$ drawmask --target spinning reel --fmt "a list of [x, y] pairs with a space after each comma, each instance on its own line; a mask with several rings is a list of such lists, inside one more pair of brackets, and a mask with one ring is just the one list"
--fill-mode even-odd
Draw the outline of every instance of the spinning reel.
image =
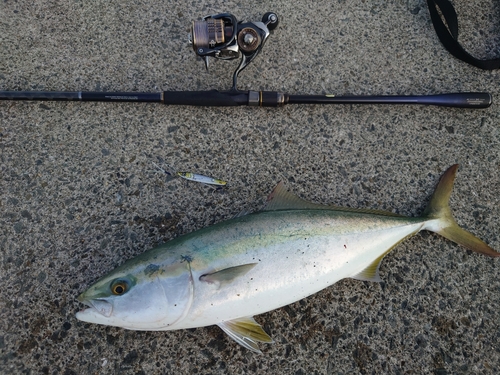
[[190, 41], [196, 54], [204, 59], [205, 65], [208, 71], [209, 61], [209, 57], [224, 60], [230, 60], [237, 59], [241, 54], [241, 61], [238, 67], [233, 74], [233, 84], [232, 91], [237, 91], [237, 76], [260, 52], [270, 34], [270, 31], [275, 29], [278, 25], [278, 16], [272, 12], [267, 12], [262, 18], [262, 22], [247, 22], [237, 21], [234, 15], [227, 13], [207, 16], [200, 20], [193, 21], [190, 36]]

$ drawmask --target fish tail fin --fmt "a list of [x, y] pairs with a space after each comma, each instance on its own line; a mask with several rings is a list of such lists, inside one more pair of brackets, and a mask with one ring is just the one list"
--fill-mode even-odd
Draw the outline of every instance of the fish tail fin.
[[423, 228], [437, 233], [450, 240], [476, 252], [493, 257], [500, 257], [500, 253], [497, 252], [483, 241], [459, 226], [454, 219], [449, 204], [449, 200], [452, 190], [456, 172], [458, 168], [458, 163], [450, 167], [442, 176], [427, 207], [422, 215], [429, 219], [427, 225]]

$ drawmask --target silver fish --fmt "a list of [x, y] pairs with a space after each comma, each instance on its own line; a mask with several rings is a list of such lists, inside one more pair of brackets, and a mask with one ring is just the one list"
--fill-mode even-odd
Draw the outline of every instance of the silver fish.
[[433, 231], [476, 252], [495, 257], [500, 255], [481, 240], [459, 227], [453, 218], [448, 203], [458, 165], [453, 165], [443, 175], [422, 217], [406, 217], [383, 211], [326, 206], [307, 202], [287, 192], [280, 183], [271, 194], [264, 210], [217, 224], [177, 238], [133, 258], [99, 280], [77, 298], [90, 307], [76, 314], [81, 321], [121, 327], [133, 330], [172, 330], [217, 325], [238, 343], [255, 352], [259, 352], [258, 342], [271, 343], [272, 339], [252, 317], [287, 305], [317, 292], [344, 278], [379, 281], [379, 266], [383, 257], [402, 241], [422, 230]]
[[159, 166], [153, 162], [153, 163], [159, 170], [168, 175], [180, 177], [187, 180], [209, 185], [215, 185], [221, 187], [227, 187], [227, 181], [195, 173], [189, 172], [182, 172], [176, 171], [171, 167], [169, 167], [170, 171], [164, 169]]

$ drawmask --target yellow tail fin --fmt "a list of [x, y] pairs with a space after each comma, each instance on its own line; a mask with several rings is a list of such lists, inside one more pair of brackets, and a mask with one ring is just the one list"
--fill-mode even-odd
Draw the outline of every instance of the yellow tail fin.
[[428, 205], [423, 215], [431, 219], [437, 219], [429, 221], [429, 225], [425, 228], [441, 235], [448, 239], [476, 252], [495, 257], [500, 257], [500, 253], [497, 252], [483, 241], [467, 231], [459, 227], [452, 215], [449, 205], [449, 200], [452, 190], [456, 172], [458, 168], [458, 163], [450, 167], [442, 176]]

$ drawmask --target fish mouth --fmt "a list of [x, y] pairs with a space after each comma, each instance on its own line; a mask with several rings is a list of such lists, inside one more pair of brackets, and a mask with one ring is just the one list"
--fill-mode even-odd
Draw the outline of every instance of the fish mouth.
[[105, 299], [85, 299], [82, 293], [78, 298], [80, 302], [88, 306], [89, 308], [81, 311], [79, 314], [84, 314], [92, 312], [95, 312], [107, 318], [111, 316], [113, 311], [113, 305]]

